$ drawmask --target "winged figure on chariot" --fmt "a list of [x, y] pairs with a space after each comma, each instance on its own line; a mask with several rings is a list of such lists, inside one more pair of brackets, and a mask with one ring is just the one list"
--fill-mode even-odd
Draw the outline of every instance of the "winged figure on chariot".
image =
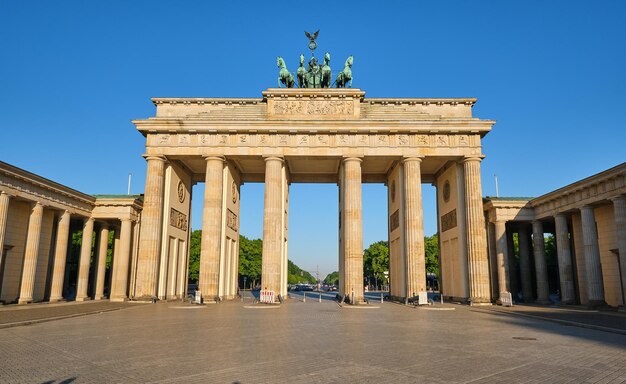
[[326, 52], [324, 56], [323, 63], [320, 64], [314, 54], [314, 51], [317, 47], [316, 39], [319, 34], [319, 29], [313, 33], [305, 31], [305, 35], [309, 40], [308, 47], [311, 51], [311, 57], [305, 67], [306, 58], [304, 54], [300, 54], [299, 61], [299, 66], [295, 74], [289, 71], [283, 58], [279, 56], [277, 58], [277, 65], [279, 69], [278, 83], [278, 87], [285, 86], [283, 87], [292, 88], [297, 85], [300, 88], [329, 88], [334, 85], [339, 88], [352, 86], [352, 73], [351, 69], [353, 62], [353, 57], [351, 54], [345, 62], [343, 70], [337, 75], [335, 81], [332, 83], [332, 73], [330, 65], [330, 53]]

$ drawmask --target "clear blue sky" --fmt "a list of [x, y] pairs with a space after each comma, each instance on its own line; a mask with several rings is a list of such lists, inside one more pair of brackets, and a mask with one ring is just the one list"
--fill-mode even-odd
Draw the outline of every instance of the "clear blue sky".
[[[145, 142], [129, 120], [154, 115], [151, 97], [260, 97], [262, 90], [276, 85], [275, 56], [284, 56], [290, 69], [295, 70], [299, 53], [307, 51], [303, 31], [321, 29], [317, 51], [330, 51], [336, 70], [349, 54], [354, 54], [354, 86], [366, 91], [368, 97], [478, 97], [474, 116], [498, 120], [493, 131], [484, 138], [483, 194], [495, 195], [493, 175], [498, 174], [500, 195], [537, 196], [626, 161], [626, 1], [375, 1], [257, 2], [65, 1], [0, 1], [0, 159], [87, 193], [126, 193], [128, 172], [133, 174], [132, 193], [143, 193], [146, 164], [142, 158]], [[309, 271], [319, 265], [323, 275], [337, 268], [337, 187], [333, 185], [291, 184], [290, 258]], [[364, 245], [386, 238], [386, 193], [384, 185], [364, 185]], [[245, 184], [242, 189], [242, 235], [262, 237], [263, 184]], [[437, 230], [433, 188], [424, 184], [425, 231], [428, 236]], [[193, 228], [200, 228], [200, 204], [194, 204]], [[202, 193], [200, 185], [193, 189], [197, 197]]]

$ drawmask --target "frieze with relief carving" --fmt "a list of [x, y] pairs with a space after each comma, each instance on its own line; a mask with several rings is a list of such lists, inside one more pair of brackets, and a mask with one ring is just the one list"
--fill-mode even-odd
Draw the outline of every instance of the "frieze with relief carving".
[[276, 100], [273, 104], [273, 111], [275, 115], [344, 115], [349, 116], [354, 114], [354, 101], [328, 100], [294, 100], [280, 101]]
[[340, 147], [417, 147], [436, 148], [463, 147], [470, 148], [480, 145], [480, 138], [475, 135], [459, 134], [461, 135], [395, 133], [391, 134], [381, 133], [338, 133], [334, 134], [320, 133], [310, 133], [305, 131], [299, 134], [271, 133], [216, 133], [180, 134], [161, 133], [153, 135], [150, 139], [151, 145], [161, 146], [209, 147], [213, 146], [246, 147], [267, 146], [286, 147], [317, 147], [321, 146]]
[[187, 231], [188, 226], [188, 222], [187, 215], [173, 208], [171, 208], [170, 213], [170, 225], [174, 227], [183, 231]]

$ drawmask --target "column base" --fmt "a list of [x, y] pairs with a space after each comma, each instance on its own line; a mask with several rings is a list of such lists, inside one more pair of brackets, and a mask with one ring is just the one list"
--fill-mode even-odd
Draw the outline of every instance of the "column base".
[[113, 297], [108, 300], [111, 302], [125, 302], [130, 300], [126, 297]]
[[20, 298], [19, 300], [18, 298], [18, 304], [29, 304], [33, 302], [33, 299], [31, 298], [23, 298], [25, 299]]
[[62, 297], [52, 297], [48, 300], [50, 303], [54, 303], [63, 301], [65, 299]]
[[589, 300], [586, 305], [587, 308], [590, 309], [594, 309], [592, 310], [599, 309], [607, 308], [609, 307], [607, 303], [603, 300]]
[[80, 302], [91, 301], [91, 298], [89, 297], [76, 297], [75, 300], [76, 302]]
[[489, 298], [470, 298], [469, 301], [469, 305], [472, 306], [487, 306], [492, 305], [491, 299]]
[[132, 300], [134, 301], [147, 302], [157, 303], [155, 302], [159, 300], [157, 296], [142, 296], [138, 297], [136, 297]]

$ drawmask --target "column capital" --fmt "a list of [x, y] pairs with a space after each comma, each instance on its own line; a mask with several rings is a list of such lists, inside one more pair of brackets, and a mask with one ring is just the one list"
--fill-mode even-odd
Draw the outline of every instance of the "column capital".
[[203, 156], [203, 157], [205, 160], [206, 161], [215, 161], [213, 160], [225, 162], [226, 160], [224, 156], [211, 155]]
[[361, 157], [357, 157], [351, 156], [349, 157], [343, 157], [342, 162], [344, 163], [348, 162], [357, 161], [360, 163], [362, 163], [363, 159]]
[[586, 212], [593, 211], [594, 207], [590, 205], [584, 205], [580, 207], [579, 206], [579, 210], [582, 212], [583, 211], [588, 211]]
[[283, 157], [279, 155], [265, 155], [267, 156], [263, 156], [265, 162], [272, 161], [279, 161], [282, 163], [284, 163], [284, 157]]
[[406, 156], [402, 158], [402, 163], [404, 163], [416, 161], [421, 163], [424, 157], [425, 156]]
[[124, 222], [126, 221], [130, 222], [134, 222], [135, 220], [131, 218], [120, 218], [120, 220], [119, 218], [120, 222]]
[[464, 163], [471, 162], [480, 162], [486, 157], [483, 155], [470, 155], [472, 156], [467, 156], [463, 157], [461, 161]]
[[5, 196], [10, 198], [13, 197], [13, 196], [5, 191], [0, 191], [0, 196]]
[[43, 209], [45, 206], [44, 204], [39, 201], [35, 201], [32, 206], [34, 207], [32, 208], [37, 208], [39, 207]]
[[160, 155], [155, 155], [143, 154], [142, 157], [147, 161], [155, 160], [157, 161], [166, 162], [166, 158], [164, 156]]
[[610, 197], [609, 200], [613, 202], [620, 201], [622, 202], [626, 201], [626, 196], [624, 195], [616, 195], [618, 196]]
[[555, 216], [553, 217], [558, 218], [556, 217], [561, 218], [567, 218], [568, 215], [562, 212], [559, 212], [553, 215]]

